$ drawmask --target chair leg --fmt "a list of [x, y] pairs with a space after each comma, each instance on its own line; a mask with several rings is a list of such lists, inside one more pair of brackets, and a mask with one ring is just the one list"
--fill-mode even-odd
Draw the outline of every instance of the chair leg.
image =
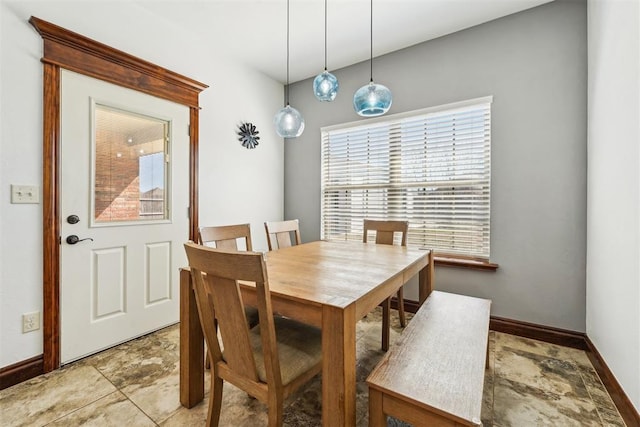
[[269, 398], [268, 409], [268, 427], [282, 427], [283, 421], [283, 411], [284, 401], [281, 397], [276, 396]]
[[405, 327], [406, 325], [406, 319], [404, 307], [403, 288], [404, 287], [400, 287], [397, 293], [399, 318], [401, 327]]
[[208, 413], [207, 418], [207, 427], [218, 427], [219, 423], [222, 399], [223, 383], [222, 379], [221, 379], [216, 376], [217, 372], [216, 373], [214, 368], [211, 373], [211, 384], [210, 389]]
[[382, 304], [383, 319], [382, 322], [382, 350], [387, 351], [389, 347], [390, 333], [390, 298], [387, 298]]

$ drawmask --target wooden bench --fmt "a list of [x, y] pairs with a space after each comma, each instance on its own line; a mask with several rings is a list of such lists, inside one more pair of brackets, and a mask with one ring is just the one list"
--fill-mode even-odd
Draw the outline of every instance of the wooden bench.
[[396, 343], [386, 354], [367, 379], [369, 387], [369, 427], [382, 427], [387, 425], [387, 414], [417, 427], [430, 426], [481, 426], [480, 416], [483, 397], [484, 372], [488, 362], [488, 337], [491, 300], [470, 297], [437, 291], [433, 291], [412, 319]]

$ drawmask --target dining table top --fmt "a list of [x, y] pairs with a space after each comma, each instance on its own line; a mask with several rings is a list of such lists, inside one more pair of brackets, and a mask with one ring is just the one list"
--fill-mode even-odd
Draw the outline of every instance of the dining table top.
[[273, 298], [341, 308], [358, 301], [362, 301], [372, 290], [372, 282], [378, 285], [393, 281], [405, 283], [423, 267], [429, 251], [415, 248], [350, 241], [315, 241], [264, 253], [268, 274], [269, 288]]

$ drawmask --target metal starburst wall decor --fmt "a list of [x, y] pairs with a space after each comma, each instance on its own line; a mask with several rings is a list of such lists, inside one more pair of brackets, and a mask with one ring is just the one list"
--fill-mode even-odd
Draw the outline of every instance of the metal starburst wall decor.
[[242, 146], [248, 149], [254, 149], [259, 143], [260, 136], [256, 136], [260, 133], [258, 132], [254, 124], [246, 122], [239, 125], [237, 133]]

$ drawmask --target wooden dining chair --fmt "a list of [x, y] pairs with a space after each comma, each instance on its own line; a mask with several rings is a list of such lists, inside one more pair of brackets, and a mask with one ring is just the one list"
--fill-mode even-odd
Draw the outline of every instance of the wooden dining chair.
[[[268, 409], [268, 426], [274, 427], [283, 425], [283, 401], [322, 370], [321, 330], [284, 317], [273, 315], [267, 268], [262, 253], [230, 251], [202, 246], [187, 242], [185, 247], [194, 284], [195, 296], [199, 316], [212, 364], [207, 426], [218, 427], [222, 401], [223, 381], [231, 383], [267, 405]], [[260, 318], [259, 326], [250, 328], [245, 319], [239, 281], [254, 282]], [[218, 324], [221, 342], [219, 342], [214, 321], [214, 308]]]
[[213, 226], [201, 227], [199, 230], [199, 243], [208, 246], [215, 245], [216, 248], [223, 249], [238, 250], [238, 240], [240, 239], [244, 240], [245, 247], [247, 251], [252, 251], [252, 244], [250, 224], [246, 223], [247, 224], [242, 224], [219, 226]]
[[[218, 226], [208, 226], [199, 228], [199, 244], [209, 246], [215, 245], [216, 248], [238, 251], [238, 241], [243, 239], [246, 251], [253, 251], [252, 244], [250, 224], [241, 224]], [[259, 319], [257, 307], [245, 306], [245, 312], [248, 323], [252, 327], [258, 324]]]
[[[265, 228], [267, 236], [267, 240], [269, 251], [292, 246], [294, 241], [296, 245], [302, 244], [301, 243], [298, 218], [293, 220], [265, 222]], [[293, 233], [294, 239], [292, 242], [291, 236]]]
[[[239, 250], [238, 241], [244, 241], [244, 246], [247, 251], [252, 251], [252, 244], [250, 224], [240, 224], [217, 226], [212, 226], [200, 227], [198, 235], [199, 243], [206, 246], [212, 246], [220, 249]], [[250, 327], [257, 325], [259, 321], [259, 317], [257, 308], [249, 306], [245, 306], [245, 314]], [[205, 365], [208, 370], [210, 367], [210, 359], [207, 355]]]
[[[390, 220], [373, 220], [365, 219], [364, 222], [363, 242], [367, 244], [369, 231], [375, 231], [375, 244], [382, 244], [393, 245], [395, 240], [396, 233], [400, 233], [400, 246], [407, 246], [408, 221]], [[386, 351], [389, 345], [390, 317], [390, 298], [387, 298], [383, 303], [382, 348]], [[406, 327], [406, 317], [404, 307], [403, 287], [401, 286], [397, 292], [397, 300], [399, 319], [402, 327]]]

